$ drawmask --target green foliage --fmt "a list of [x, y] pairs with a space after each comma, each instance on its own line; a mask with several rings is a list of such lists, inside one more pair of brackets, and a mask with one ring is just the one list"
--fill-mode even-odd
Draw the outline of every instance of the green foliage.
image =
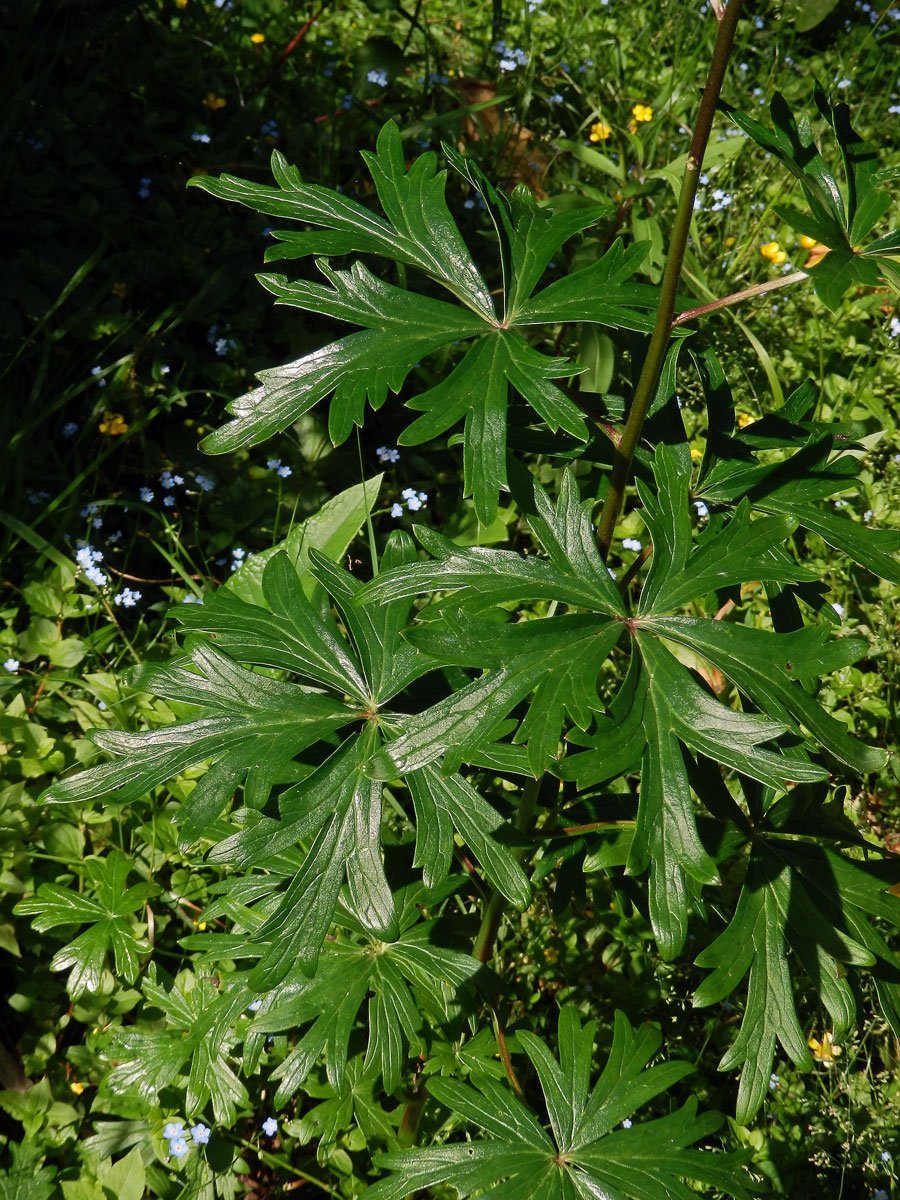
[[[474, 1087], [448, 1080], [431, 1080], [427, 1088], [441, 1103], [490, 1136], [486, 1139], [379, 1156], [379, 1163], [395, 1173], [368, 1191], [375, 1200], [395, 1200], [415, 1190], [450, 1181], [461, 1197], [489, 1189], [510, 1195], [591, 1197], [613, 1195], [645, 1200], [664, 1195], [687, 1199], [693, 1193], [678, 1180], [685, 1177], [711, 1185], [742, 1200], [750, 1195], [741, 1184], [741, 1156], [723, 1156], [688, 1148], [715, 1130], [721, 1119], [716, 1115], [697, 1116], [695, 1100], [668, 1116], [646, 1121], [633, 1128], [630, 1116], [692, 1070], [688, 1064], [673, 1062], [647, 1066], [661, 1045], [660, 1033], [644, 1025], [636, 1035], [623, 1014], [617, 1012], [608, 1061], [594, 1089], [590, 1085], [595, 1022], [582, 1025], [576, 1009], [564, 1006], [559, 1017], [557, 1061], [543, 1040], [523, 1030], [519, 1040], [538, 1078], [552, 1134], [510, 1089], [482, 1076]], [[627, 1128], [613, 1131], [623, 1121]]]
[[[1, 1064], [0, 1196], [46, 1200], [221, 1200], [301, 1188], [337, 1196], [618, 1197], [887, 1194], [897, 1154], [898, 922], [896, 712], [900, 497], [896, 386], [896, 146], [888, 116], [892, 14], [805, 2], [742, 19], [696, 198], [676, 215], [697, 99], [720, 23], [668, 0], [624, 12], [596, 5], [573, 23], [555, 0], [502, 11], [350, 3], [303, 26], [277, 1], [156, 3], [63, 29], [54, 6], [36, 0], [12, 20], [7, 176], [30, 180], [9, 199], [23, 232], [2, 295], [5, 601], [0, 613], [0, 948], [15, 964]], [[670, 338], [651, 341], [667, 252], [689, 227]], [[596, 532], [625, 430], [637, 445], [608, 552]], [[636, 429], [632, 398], [644, 367], [661, 368], [647, 419]], [[270, 244], [262, 292], [245, 283], [261, 233]], [[185, 180], [230, 204], [181, 199]], [[809, 80], [834, 78], [839, 104]], [[227, 396], [232, 420], [210, 433]], [[772, 124], [746, 115], [767, 100]]]
[[[399, 445], [427, 443], [464, 419], [465, 494], [473, 495], [478, 519], [488, 526], [496, 514], [499, 488], [504, 485], [509, 384], [554, 432], [559, 428], [584, 441], [588, 430], [579, 408], [550, 380], [570, 377], [581, 369], [538, 352], [523, 338], [523, 329], [535, 324], [576, 320], [648, 331], [652, 320], [640, 310], [654, 304], [653, 289], [629, 282], [648, 248], [639, 242], [626, 251], [618, 241], [594, 264], [533, 294], [551, 259], [563, 243], [599, 217], [596, 207], [551, 214], [537, 206], [529, 190], [520, 187], [507, 202], [474, 167], [445, 147], [450, 162], [484, 194], [496, 216], [505, 279], [499, 313], [444, 200], [446, 173], [437, 171], [435, 155], [426, 152], [405, 169], [398, 128], [389, 122], [379, 135], [375, 154], [363, 153], [387, 220], [376, 217], [360, 204], [317, 185], [307, 185], [276, 150], [271, 159], [277, 189], [223, 175], [219, 181], [199, 176], [190, 182], [216, 196], [246, 205], [264, 213], [321, 226], [325, 232], [274, 231], [283, 245], [267, 251], [266, 260], [321, 255], [316, 265], [332, 287], [263, 274], [257, 278], [281, 303], [362, 325], [366, 332], [352, 334], [297, 361], [261, 374], [262, 386], [229, 406], [235, 419], [203, 442], [209, 453], [224, 453], [279, 433], [330, 393], [329, 435], [338, 444], [363, 423], [366, 398], [376, 411], [385, 403], [389, 389], [396, 394], [419, 359], [446, 345], [474, 339], [453, 371], [439, 385], [416, 397], [410, 406], [423, 413], [400, 434]], [[385, 282], [358, 263], [345, 273], [329, 267], [326, 256], [371, 253], [417, 269], [461, 301], [462, 308]]]

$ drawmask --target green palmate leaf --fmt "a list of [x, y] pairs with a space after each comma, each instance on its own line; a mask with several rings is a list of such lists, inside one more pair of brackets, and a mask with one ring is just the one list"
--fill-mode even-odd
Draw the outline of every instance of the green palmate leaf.
[[688, 1179], [710, 1185], [742, 1200], [746, 1197], [745, 1156], [716, 1154], [689, 1148], [718, 1127], [721, 1119], [716, 1113], [697, 1117], [694, 1100], [667, 1117], [650, 1119], [612, 1133], [612, 1128], [691, 1072], [688, 1064], [666, 1063], [646, 1068], [662, 1042], [659, 1033], [647, 1024], [636, 1035], [623, 1015], [618, 1012], [608, 1062], [594, 1090], [589, 1090], [595, 1023], [582, 1026], [575, 1009], [560, 1011], [557, 1060], [542, 1040], [525, 1031], [518, 1035], [538, 1077], [552, 1132], [505, 1086], [479, 1074], [476, 1087], [441, 1078], [428, 1081], [428, 1091], [455, 1114], [487, 1135], [481, 1139], [377, 1156], [376, 1164], [393, 1172], [370, 1188], [373, 1200], [397, 1200], [415, 1190], [450, 1183], [460, 1195], [545, 1198], [654, 1200], [661, 1195], [686, 1200], [695, 1193], [680, 1181]]
[[[297, 964], [312, 973], [344, 883], [360, 924], [375, 937], [390, 941], [398, 936], [397, 916], [381, 856], [382, 780], [406, 771], [416, 814], [424, 817], [415, 852], [430, 884], [437, 884], [450, 870], [454, 830], [466, 841], [492, 884], [521, 908], [531, 898], [526, 875], [499, 836], [503, 818], [460, 776], [441, 777], [428, 766], [472, 741], [484, 743], [482, 713], [471, 731], [468, 688], [442, 702], [451, 715], [435, 724], [433, 705], [424, 724], [417, 714], [387, 708], [412, 682], [435, 667], [435, 661], [398, 637], [411, 607], [404, 598], [374, 604], [358, 603], [362, 585], [328, 558], [311, 549], [308, 568], [321, 586], [318, 600], [306, 598], [301, 577], [285, 553], [276, 554], [264, 567], [261, 584], [266, 607], [249, 604], [224, 587], [200, 605], [177, 608], [177, 618], [189, 629], [187, 657], [141, 671], [136, 681], [150, 692], [201, 708], [198, 716], [171, 727], [140, 733], [109, 731], [95, 734], [95, 741], [117, 758], [56, 784], [45, 795], [52, 800], [83, 800], [112, 793], [120, 800], [134, 799], [188, 766], [211, 762], [177, 813], [182, 845], [209, 836], [212, 861], [265, 870], [250, 895], [241, 893], [245, 934], [240, 953], [259, 959], [250, 980], [258, 991], [273, 987]], [[395, 531], [382, 558], [383, 571], [402, 571], [416, 554], [408, 535]], [[301, 755], [315, 743], [332, 739], [339, 728], [347, 735], [324, 762], [306, 764]], [[213, 824], [242, 785], [244, 806], [230, 835]], [[386, 759], [386, 750], [416, 744], [416, 751]], [[326, 593], [330, 593], [345, 622], [341, 630]]]
[[900, 901], [888, 889], [898, 876], [894, 864], [856, 862], [833, 850], [771, 833], [808, 833], [808, 827], [790, 816], [790, 797], [770, 808], [756, 831], [742, 891], [731, 924], [698, 956], [697, 964], [713, 970], [695, 994], [694, 1004], [701, 1007], [721, 1000], [731, 993], [749, 971], [748, 994], [740, 1033], [719, 1066], [723, 1071], [742, 1064], [736, 1116], [743, 1124], [750, 1121], [767, 1094], [776, 1042], [799, 1066], [808, 1066], [812, 1060], [796, 1014], [787, 950], [792, 951], [820, 996], [830, 1018], [836, 1040], [845, 1034], [856, 1018], [855, 994], [846, 977], [848, 968], [872, 965], [885, 1013], [895, 1022], [897, 1014], [897, 960], [866, 919], [868, 913], [899, 923]]
[[266, 187], [226, 175], [219, 178], [195, 177], [190, 183], [221, 198], [241, 203], [267, 214], [318, 225], [324, 232], [274, 233], [286, 246], [270, 248], [266, 260], [315, 254], [342, 255], [353, 252], [375, 253], [415, 266], [444, 285], [488, 321], [495, 315], [489, 291], [475, 267], [447, 208], [444, 196], [446, 173], [436, 171], [436, 157], [430, 152], [419, 157], [406, 174], [399, 132], [393, 122], [386, 123], [379, 136], [376, 155], [365, 154], [388, 221], [372, 213], [361, 204], [331, 189], [303, 183], [298, 172], [279, 152], [273, 152], [272, 167], [278, 188]]
[[[448, 1019], [450, 1007], [485, 968], [469, 955], [439, 943], [436, 922], [421, 922], [403, 930], [393, 943], [332, 943], [324, 950], [312, 981], [295, 970], [264, 997], [247, 1038], [244, 1063], [249, 1071], [257, 1067], [267, 1034], [288, 1030], [303, 1031], [288, 1056], [272, 1076], [280, 1082], [274, 1103], [284, 1105], [300, 1088], [323, 1054], [330, 1083], [342, 1087], [351, 1034], [362, 1025], [368, 1030], [364, 1068], [381, 1074], [386, 1092], [396, 1090], [407, 1055], [421, 1050], [423, 1014], [439, 1025]], [[188, 948], [209, 948], [221, 958], [230, 956], [228, 946], [216, 950], [216, 935], [196, 935], [184, 940]]]
[[34, 917], [34, 927], [39, 931], [65, 926], [88, 924], [89, 928], [53, 956], [50, 965], [52, 970], [70, 970], [66, 987], [73, 998], [99, 992], [101, 974], [111, 953], [116, 974], [131, 984], [137, 977], [141, 957], [149, 948], [145, 940], [137, 937], [132, 917], [159, 889], [157, 884], [146, 882], [126, 886], [128, 876], [135, 864], [119, 851], [113, 851], [102, 859], [88, 858], [83, 864], [84, 874], [93, 886], [92, 894], [82, 894], [55, 884], [42, 884], [34, 896], [20, 901], [14, 911], [19, 915]]
[[400, 388], [423, 357], [445, 345], [476, 339], [444, 382], [408, 403], [422, 413], [400, 437], [401, 444], [419, 444], [464, 421], [465, 494], [473, 496], [478, 519], [487, 526], [494, 519], [506, 469], [506, 417], [510, 385], [554, 433], [560, 429], [585, 442], [589, 431], [578, 408], [552, 380], [570, 377], [582, 370], [561, 357], [547, 357], [528, 345], [517, 326], [574, 319], [649, 330], [657, 297], [652, 287], [628, 282], [644, 258], [645, 244], [624, 249], [619, 241], [596, 263], [529, 299], [560, 244], [596, 220], [605, 209], [546, 212], [521, 188], [510, 201], [496, 193], [472, 163], [445, 147], [449, 159], [484, 191], [494, 217], [504, 269], [504, 313], [500, 318], [443, 199], [445, 179], [430, 151], [405, 170], [399, 132], [391, 121], [380, 132], [375, 155], [363, 152], [387, 220], [338, 193], [305, 184], [277, 151], [271, 161], [278, 188], [247, 183], [230, 176], [194, 181], [216, 196], [324, 227], [325, 231], [275, 234], [285, 245], [266, 256], [341, 255], [354, 251], [373, 253], [416, 267], [452, 293], [453, 303], [412, 292], [377, 277], [361, 263], [337, 271], [321, 256], [315, 263], [327, 282], [292, 281], [283, 275], [262, 274], [259, 281], [282, 303], [364, 327], [295, 361], [260, 373], [261, 386], [234, 400], [228, 408], [234, 419], [203, 440], [208, 453], [227, 453], [283, 430], [320, 400], [330, 396], [329, 435], [338, 444], [363, 422], [366, 401], [375, 409]]
[[896, 267], [873, 246], [861, 248], [860, 244], [891, 206], [891, 195], [879, 185], [885, 182], [878, 171], [875, 149], [853, 130], [847, 104], [832, 105], [817, 85], [814, 102], [830, 127], [842, 159], [846, 184], [843, 190], [817, 147], [808, 116], [795, 117], [781, 94], [776, 92], [770, 106], [772, 129], [723, 104], [731, 119], [759, 145], [778, 158], [799, 182], [810, 209], [807, 214], [790, 207], [778, 207], [776, 211], [796, 232], [813, 237], [831, 250], [809, 272], [815, 291], [826, 306], [834, 311], [843, 295], [851, 286], [876, 286], [884, 280], [895, 286]]
[[142, 989], [147, 1003], [165, 1014], [166, 1029], [156, 1032], [140, 1029], [121, 1030], [115, 1037], [116, 1063], [107, 1076], [111, 1091], [126, 1093], [133, 1090], [143, 1097], [154, 1100], [161, 1091], [183, 1076], [187, 1075], [186, 1106], [189, 1112], [199, 1113], [210, 1102], [217, 1122], [232, 1124], [239, 1108], [248, 1103], [247, 1091], [226, 1061], [237, 1039], [231, 1026], [252, 997], [245, 987], [237, 987], [221, 995], [211, 981], [189, 977], [167, 987], [159, 978], [155, 964], [151, 964]]

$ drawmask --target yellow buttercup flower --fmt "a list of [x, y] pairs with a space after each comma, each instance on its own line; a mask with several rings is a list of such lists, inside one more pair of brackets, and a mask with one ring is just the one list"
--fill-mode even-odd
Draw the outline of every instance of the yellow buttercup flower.
[[106, 413], [103, 420], [99, 425], [99, 432], [111, 436], [115, 436], [123, 434], [127, 431], [129, 427], [120, 413]]
[[632, 110], [632, 114], [636, 123], [650, 122], [653, 117], [653, 112], [652, 107], [642, 104], [636, 104]]
[[258, 45], [263, 43], [265, 40], [265, 35], [259, 32], [257, 32], [250, 35], [251, 42]]
[[611, 136], [611, 128], [605, 121], [599, 121], [591, 125], [589, 133], [589, 138], [590, 142], [605, 141]]
[[128, 285], [124, 282], [115, 282], [111, 288], [111, 294], [120, 298], [124, 298], [128, 290]]
[[801, 247], [807, 250], [811, 250], [817, 243], [815, 239], [806, 235], [801, 235], [798, 240]]
[[774, 241], [764, 244], [760, 247], [760, 253], [766, 258], [774, 264], [779, 264], [784, 262], [787, 257], [786, 252], [781, 248], [779, 242]]
[[187, 7], [188, 0], [176, 0], [176, 5], [179, 9], [183, 9]]
[[83, 1084], [77, 1081], [70, 1082], [70, 1088], [71, 1092], [78, 1096], [82, 1095], [85, 1089]]
[[815, 1058], [829, 1068], [833, 1066], [835, 1059], [843, 1053], [843, 1048], [835, 1043], [831, 1032], [825, 1032], [820, 1040], [814, 1037], [809, 1039], [808, 1044]]
[[217, 96], [213, 91], [209, 91], [202, 102], [211, 112], [225, 107], [227, 103], [225, 99]]
[[740, 413], [737, 417], [737, 423], [739, 427], [743, 428], [754, 422], [754, 418], [748, 414], [744, 413]]

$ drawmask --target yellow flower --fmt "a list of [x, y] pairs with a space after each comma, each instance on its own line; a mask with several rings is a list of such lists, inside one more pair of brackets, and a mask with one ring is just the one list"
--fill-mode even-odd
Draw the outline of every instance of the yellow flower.
[[262, 44], [265, 40], [265, 35], [259, 32], [251, 34], [250, 38], [251, 42], [257, 45]]
[[193, 925], [201, 931], [205, 931], [207, 927], [207, 921], [192, 920]]
[[84, 1092], [85, 1088], [83, 1084], [77, 1081], [70, 1082], [70, 1091], [79, 1097]]
[[801, 247], [807, 250], [810, 250], [817, 245], [816, 239], [813, 238], [806, 235], [801, 235], [798, 240]]
[[735, 243], [736, 238], [732, 237], [727, 237], [724, 241], [724, 245], [728, 248], [732, 247]]
[[225, 107], [227, 103], [225, 99], [217, 96], [214, 91], [209, 91], [202, 102], [211, 112]]
[[764, 244], [760, 247], [760, 253], [774, 264], [779, 264], [784, 262], [787, 256], [785, 251], [782, 250], [778, 242], [773, 240], [772, 242]]
[[605, 121], [599, 121], [591, 125], [589, 135], [590, 142], [605, 141], [611, 136], [611, 128]]
[[111, 288], [111, 293], [117, 297], [122, 298], [127, 294], [128, 286], [126, 282], [115, 282]]
[[808, 1044], [817, 1060], [827, 1067], [832, 1067], [836, 1058], [842, 1054], [843, 1050], [841, 1046], [835, 1043], [831, 1032], [825, 1032], [820, 1040], [814, 1037], [809, 1039]]
[[651, 106], [640, 104], [636, 104], [631, 111], [636, 123], [649, 122], [653, 119], [653, 111]]
[[635, 134], [637, 130], [637, 126], [636, 122], [632, 120], [628, 123], [627, 130], [629, 134]]
[[99, 425], [99, 432], [111, 436], [123, 434], [127, 431], [129, 427], [120, 413], [106, 413], [103, 420]]
[[739, 427], [743, 428], [755, 421], [753, 417], [746, 413], [742, 413], [737, 415], [737, 423]]
[[699, 448], [695, 447], [691, 447], [690, 453], [692, 459], [702, 459], [703, 453]]
[[187, 5], [188, 0], [176, 0], [176, 6], [181, 9], [184, 9]]

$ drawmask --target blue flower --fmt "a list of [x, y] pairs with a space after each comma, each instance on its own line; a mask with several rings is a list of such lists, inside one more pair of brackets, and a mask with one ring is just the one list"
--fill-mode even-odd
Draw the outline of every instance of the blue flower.
[[154, 493], [150, 488], [145, 486], [140, 489], [139, 495], [141, 500], [146, 503], [151, 502], [154, 498]]
[[635, 551], [640, 551], [642, 548], [642, 544], [640, 540], [628, 537], [624, 539], [622, 543], [623, 549]]
[[71, 438], [78, 430], [78, 424], [74, 422], [67, 422], [62, 428], [61, 435], [66, 438]]
[[276, 471], [281, 467], [281, 460], [272, 458], [272, 459], [267, 460], [266, 465], [267, 469], [271, 470]]
[[206, 476], [201, 474], [195, 474], [195, 483], [200, 487], [202, 491], [207, 492], [213, 490], [215, 486], [215, 484], [213, 480]]
[[141, 593], [126, 587], [114, 597], [114, 603], [123, 607], [129, 608], [135, 606], [137, 601], [141, 599]]
[[145, 199], [149, 197], [150, 191], [151, 178], [147, 177], [141, 179], [139, 188], [137, 193], [140, 198]]
[[386, 72], [384, 68], [374, 68], [368, 72], [366, 77], [369, 82], [382, 87], [387, 87], [388, 82]]
[[839, 89], [846, 89], [852, 85], [852, 80], [848, 78], [844, 78], [837, 81], [836, 86]]
[[709, 513], [708, 506], [702, 501], [696, 499], [693, 503], [699, 518], [708, 517]]
[[464, 207], [467, 209], [475, 209], [475, 202], [473, 198], [469, 198], [464, 201]]
[[548, 102], [554, 104], [563, 103], [563, 98], [562, 94], [558, 93], [554, 93], [548, 97]]
[[190, 1132], [193, 1140], [196, 1144], [208, 1144], [211, 1130], [201, 1122], [191, 1128]]
[[403, 508], [400, 504], [395, 502], [392, 507], [389, 514], [392, 518], [397, 519], [403, 516], [404, 512]]
[[768, 1084], [770, 1090], [776, 1090], [780, 1085], [780, 1077], [774, 1072], [770, 1074], [769, 1086]]
[[230, 340], [220, 336], [215, 343], [215, 351], [218, 356], [226, 356]]
[[[103, 368], [97, 364], [91, 370], [91, 374], [96, 377], [101, 375]], [[106, 386], [106, 380], [98, 377], [97, 384], [101, 388]]]
[[248, 1007], [250, 1012], [255, 1012], [259, 1010], [262, 1005], [262, 1001], [260, 998], [256, 998], [250, 1003]]
[[84, 571], [85, 578], [100, 588], [104, 587], [108, 584], [108, 579], [100, 569], [96, 567], [90, 567]]
[[4, 669], [8, 672], [15, 673], [19, 670], [20, 661], [10, 657], [3, 663]]
[[883, 1150], [880, 1155], [881, 1161], [886, 1162], [891, 1162], [891, 1154], [887, 1150]]
[[342, 103], [342, 108], [345, 112], [351, 108], [353, 99], [351, 93], [346, 93], [342, 98], [341, 105]]
[[622, 1128], [627, 1130], [631, 1128], [633, 1123], [630, 1119], [627, 1118], [622, 1121]]
[[280, 477], [285, 478], [289, 477], [292, 473], [292, 469], [288, 466], [284, 465], [277, 468], [277, 473]]
[[159, 371], [160, 375], [163, 376], [169, 374], [171, 369], [169, 365], [164, 364], [160, 366]]
[[190, 1151], [187, 1143], [183, 1137], [178, 1137], [170, 1140], [169, 1147], [169, 1154], [178, 1159], [182, 1158]]
[[102, 552], [95, 550], [88, 544], [79, 544], [75, 557], [79, 567], [86, 570], [92, 567], [98, 562], [103, 561], [103, 556]]
[[262, 1124], [261, 1129], [267, 1136], [271, 1137], [276, 1134], [278, 1127], [278, 1123], [276, 1119], [272, 1117], [268, 1117]]
[[163, 1137], [171, 1139], [182, 1137], [184, 1128], [183, 1123], [179, 1122], [170, 1122], [166, 1124], [163, 1133]]
[[180, 475], [174, 474], [167, 468], [161, 473], [160, 480], [162, 487], [169, 490], [173, 488], [177, 485], [182, 485], [185, 481]]
[[163, 500], [163, 505], [166, 507], [174, 507], [175, 502], [175, 498], [171, 495], [166, 495]]
[[106, 711], [108, 707], [106, 703], [102, 699], [97, 701], [97, 708], [101, 711]]
[[203, 603], [203, 596], [199, 597], [189, 592], [182, 600], [182, 604]]
[[393, 448], [389, 448], [385, 446], [379, 446], [376, 452], [381, 463], [396, 463], [399, 459], [400, 455], [399, 450]]
[[191, 135], [191, 141], [207, 144], [210, 142], [210, 136], [208, 133], [194, 132]]

